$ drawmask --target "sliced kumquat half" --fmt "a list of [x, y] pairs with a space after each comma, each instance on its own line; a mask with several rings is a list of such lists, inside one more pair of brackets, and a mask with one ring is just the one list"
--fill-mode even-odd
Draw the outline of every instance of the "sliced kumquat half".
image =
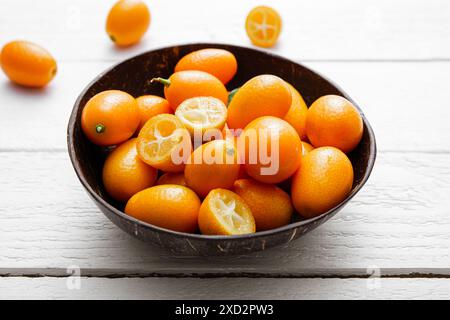
[[137, 149], [139, 157], [146, 163], [160, 170], [171, 172], [178, 172], [183, 171], [186, 160], [192, 151], [191, 140], [189, 132], [183, 125], [179, 119], [173, 115], [169, 114], [161, 114], [149, 119], [141, 130], [137, 139]]
[[250, 209], [243, 199], [234, 192], [224, 189], [219, 188], [211, 191], [201, 205], [199, 213], [199, 226], [202, 233], [209, 235], [236, 235], [254, 233], [256, 229], [254, 218]]
[[195, 97], [186, 100], [179, 105], [175, 113], [175, 114], [193, 136], [195, 131], [203, 135], [206, 131], [216, 129], [221, 132], [227, 119], [227, 109], [224, 103], [219, 99], [212, 97]]
[[272, 8], [265, 6], [258, 6], [251, 10], [247, 17], [245, 26], [247, 34], [254, 45], [262, 47], [270, 47], [274, 46], [278, 38], [281, 31], [282, 23], [281, 18], [277, 11]]

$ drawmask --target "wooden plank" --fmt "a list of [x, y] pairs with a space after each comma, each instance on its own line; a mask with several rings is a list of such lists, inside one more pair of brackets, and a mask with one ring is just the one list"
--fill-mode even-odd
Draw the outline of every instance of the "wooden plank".
[[65, 153], [35, 152], [3, 152], [0, 157], [0, 191], [2, 202], [0, 209], [0, 274], [58, 275], [65, 274], [65, 268], [71, 265], [80, 267], [84, 275], [148, 274], [240, 274], [244, 273], [278, 275], [367, 275], [372, 267], [381, 268], [381, 274], [409, 274], [415, 272], [442, 274], [450, 274], [450, 210], [450, 154], [399, 153], [389, 152], [380, 154], [372, 176], [368, 183], [349, 205], [333, 219], [305, 237], [293, 243], [287, 248], [279, 248], [246, 256], [221, 258], [197, 258], [176, 256], [148, 245], [128, 236], [107, 220], [92, 203], [77, 180]]
[[[104, 26], [108, 11], [113, 1], [68, 0], [48, 1], [42, 4], [31, 0], [2, 0], [5, 10], [0, 21], [0, 41], [5, 42], [16, 38], [33, 40], [47, 47], [60, 60], [117, 60], [148, 49], [185, 42], [203, 41], [250, 45], [244, 29], [245, 17], [251, 8], [262, 3], [256, 0], [242, 2], [230, 1], [213, 2], [206, 0], [195, 0], [147, 1], [153, 16], [151, 26], [144, 40], [140, 45], [124, 50], [115, 49], [105, 33]], [[403, 0], [399, 1], [375, 0], [366, 1], [346, 0], [341, 1], [319, 0], [306, 2], [282, 0], [269, 3], [279, 11], [283, 19], [283, 30], [278, 45], [272, 51], [286, 54], [293, 59], [344, 59], [417, 59], [450, 58], [450, 43], [442, 40], [450, 38], [450, 2], [443, 0]]]
[[360, 106], [372, 125], [377, 139], [377, 146], [379, 150], [392, 151], [417, 151], [450, 152], [450, 137], [448, 133], [450, 110], [450, 93], [447, 89], [447, 81], [443, 78], [450, 70], [450, 63], [397, 63], [387, 62], [385, 63], [307, 63], [308, 66], [333, 80], [347, 92]]
[[0, 299], [150, 299], [191, 299], [195, 300], [214, 299], [266, 299], [270, 300], [287, 299], [414, 299], [450, 299], [450, 281], [446, 279], [380, 279], [376, 278], [366, 279], [260, 279], [238, 278], [219, 279], [177, 278], [120, 278], [116, 279], [100, 278], [23, 278], [8, 277], [0, 279]]
[[[314, 69], [328, 76], [343, 87], [361, 106], [374, 128], [380, 150], [395, 151], [417, 151], [450, 152], [450, 136], [448, 132], [450, 113], [450, 92], [447, 88], [450, 63], [351, 63], [321, 62], [306, 64]], [[66, 150], [66, 128], [70, 112], [78, 94], [90, 80], [112, 63], [105, 62], [82, 63], [69, 62], [60, 64], [60, 72], [54, 83], [43, 91], [30, 91], [11, 85], [7, 80], [0, 82], [0, 150], [32, 149], [36, 150], [48, 149]]]

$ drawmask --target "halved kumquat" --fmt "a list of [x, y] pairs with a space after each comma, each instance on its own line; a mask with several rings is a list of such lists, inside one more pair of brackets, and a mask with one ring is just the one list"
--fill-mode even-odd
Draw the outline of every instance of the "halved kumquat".
[[199, 211], [198, 221], [201, 233], [208, 235], [236, 235], [252, 233], [256, 232], [255, 221], [250, 208], [240, 196], [233, 192], [225, 189], [213, 189], [204, 200]]
[[277, 11], [270, 7], [266, 6], [258, 6], [251, 10], [246, 19], [245, 27], [247, 34], [254, 45], [267, 48], [274, 46], [278, 38], [281, 31], [282, 25], [282, 21], [280, 16]]
[[227, 109], [224, 103], [219, 99], [212, 97], [193, 97], [195, 98], [190, 98], [184, 101], [180, 104], [175, 112], [176, 115], [193, 136], [195, 132], [202, 135], [209, 130], [217, 130], [220, 132], [224, 127], [227, 117]]
[[192, 148], [190, 134], [178, 118], [170, 114], [160, 114], [148, 120], [140, 132], [137, 139], [137, 151], [140, 158], [146, 163], [156, 168], [164, 171], [175, 172], [183, 171], [186, 159], [190, 155]]

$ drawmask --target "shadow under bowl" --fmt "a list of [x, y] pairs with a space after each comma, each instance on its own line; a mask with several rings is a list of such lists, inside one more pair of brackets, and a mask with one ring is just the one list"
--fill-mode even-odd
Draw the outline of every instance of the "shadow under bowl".
[[[82, 91], [75, 104], [68, 125], [68, 147], [71, 160], [77, 175], [89, 195], [100, 209], [112, 222], [131, 235], [142, 240], [164, 248], [178, 255], [221, 256], [249, 253], [288, 243], [302, 236], [328, 220], [343, 208], [365, 184], [372, 170], [376, 156], [376, 144], [373, 131], [362, 111], [354, 101], [336, 85], [324, 77], [300, 64], [270, 53], [239, 46], [205, 43], [174, 46], [150, 51], [121, 62], [98, 76]], [[106, 153], [105, 149], [94, 145], [86, 139], [81, 128], [81, 114], [85, 105], [90, 98], [101, 91], [115, 89], [126, 91], [135, 97], [146, 94], [154, 94], [163, 96], [163, 86], [150, 83], [152, 77], [167, 77], [171, 75], [178, 60], [186, 54], [204, 48], [223, 48], [233, 53], [237, 59], [239, 68], [237, 74], [226, 87], [230, 90], [240, 86], [252, 77], [262, 74], [275, 74], [298, 88], [308, 106], [322, 95], [333, 94], [343, 96], [352, 102], [360, 111], [364, 122], [364, 130], [361, 142], [356, 149], [349, 154], [354, 170], [354, 183], [350, 194], [337, 206], [317, 217], [306, 220], [298, 219], [285, 226], [276, 229], [239, 236], [210, 236], [177, 232], [158, 227], [138, 220], [123, 213], [123, 204], [115, 201], [108, 196], [102, 184], [101, 172]]]

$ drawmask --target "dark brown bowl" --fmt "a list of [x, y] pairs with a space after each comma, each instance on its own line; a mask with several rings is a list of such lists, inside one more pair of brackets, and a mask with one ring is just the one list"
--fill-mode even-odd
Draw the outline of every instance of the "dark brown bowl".
[[248, 48], [228, 45], [201, 43], [169, 47], [144, 53], [120, 63], [99, 75], [82, 92], [75, 103], [68, 125], [68, 144], [69, 154], [76, 173], [85, 189], [96, 204], [109, 219], [123, 230], [140, 239], [165, 248], [176, 254], [209, 256], [243, 254], [266, 249], [277, 245], [289, 243], [310, 231], [331, 218], [348, 203], [367, 181], [373, 167], [376, 156], [376, 144], [374, 134], [368, 121], [360, 109], [364, 123], [364, 131], [361, 143], [349, 156], [354, 168], [354, 183], [352, 191], [344, 201], [329, 211], [313, 219], [301, 220], [298, 217], [288, 225], [273, 230], [238, 236], [209, 236], [176, 232], [145, 223], [126, 215], [122, 210], [124, 205], [112, 200], [107, 194], [102, 184], [101, 173], [106, 151], [94, 145], [85, 138], [81, 128], [80, 120], [83, 107], [90, 98], [103, 90], [118, 89], [125, 91], [136, 97], [145, 94], [163, 95], [162, 85], [150, 84], [150, 79], [158, 76], [167, 77], [173, 72], [176, 62], [183, 56], [192, 51], [204, 48], [222, 48], [230, 51], [236, 56], [239, 67], [238, 72], [232, 81], [227, 86], [229, 90], [240, 86], [252, 77], [261, 74], [275, 74], [298, 88], [308, 105], [321, 96], [328, 94], [342, 95], [357, 105], [351, 98], [336, 85], [322, 76], [302, 65], [272, 54]]

